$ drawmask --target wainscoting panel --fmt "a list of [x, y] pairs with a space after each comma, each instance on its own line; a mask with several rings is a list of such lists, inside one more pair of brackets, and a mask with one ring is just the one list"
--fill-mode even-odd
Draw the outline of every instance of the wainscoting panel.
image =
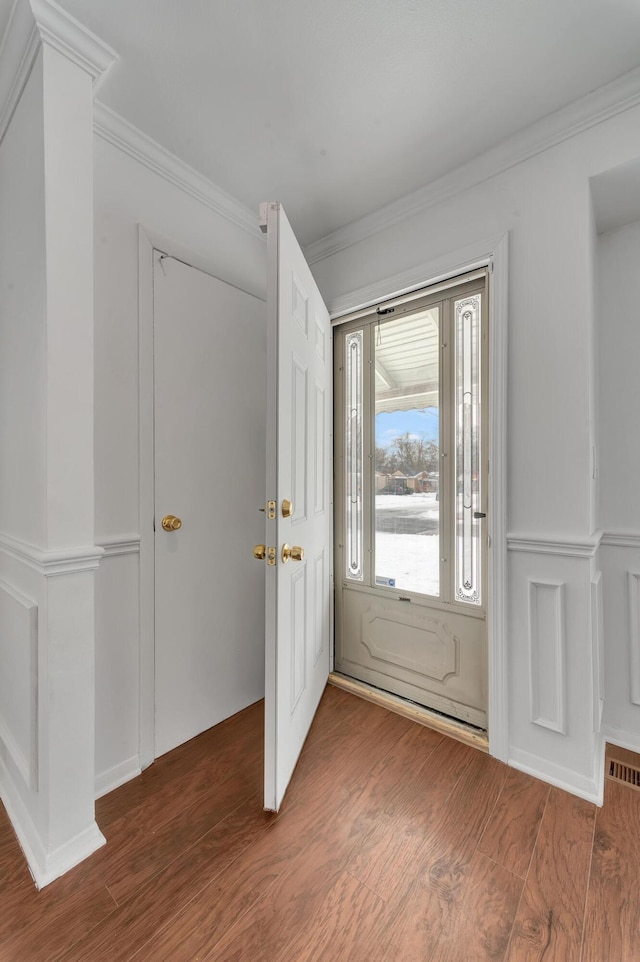
[[565, 586], [563, 582], [542, 582], [529, 580], [529, 625], [531, 721], [537, 725], [565, 735], [565, 647]]
[[17, 591], [5, 581], [0, 580], [0, 623], [3, 627], [0, 637], [0, 663], [3, 667], [0, 677], [0, 739], [6, 752], [30, 790], [37, 790], [37, 681], [38, 675], [37, 652], [37, 605]]
[[629, 629], [630, 662], [631, 702], [635, 705], [640, 705], [640, 572], [629, 571], [629, 610], [630, 616]]

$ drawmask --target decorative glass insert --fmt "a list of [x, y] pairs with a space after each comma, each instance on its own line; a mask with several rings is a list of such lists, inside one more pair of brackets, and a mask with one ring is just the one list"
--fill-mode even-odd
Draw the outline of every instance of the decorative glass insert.
[[481, 462], [482, 454], [480, 441], [481, 421], [481, 293], [454, 301], [455, 369], [455, 600], [476, 605], [482, 604], [480, 580], [482, 533], [481, 519], [475, 516], [481, 511], [482, 500], [481, 479]]
[[363, 565], [363, 357], [363, 329], [347, 334], [345, 342], [345, 399], [346, 421], [345, 445], [346, 487], [346, 577], [352, 580], [362, 581], [364, 576]]
[[375, 586], [419, 593], [435, 597], [440, 597], [440, 410], [440, 307], [438, 305], [408, 316], [399, 316], [379, 324], [374, 330], [375, 386]]

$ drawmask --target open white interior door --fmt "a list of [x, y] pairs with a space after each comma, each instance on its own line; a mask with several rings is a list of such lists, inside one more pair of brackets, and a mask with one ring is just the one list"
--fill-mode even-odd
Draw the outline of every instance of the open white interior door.
[[332, 631], [332, 361], [330, 317], [280, 203], [265, 203], [260, 208], [261, 227], [268, 232], [268, 355], [266, 569], [265, 779], [264, 808], [278, 812], [329, 674]]

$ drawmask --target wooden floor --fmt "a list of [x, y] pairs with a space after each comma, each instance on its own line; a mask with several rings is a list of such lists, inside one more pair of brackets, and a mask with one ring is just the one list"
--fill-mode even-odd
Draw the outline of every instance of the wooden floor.
[[254, 706], [159, 760], [139, 778], [99, 801], [96, 816], [109, 844], [76, 869], [38, 893], [34, 887], [4, 813], [0, 807], [0, 961], [5, 962], [117, 962], [121, 960], [164, 962], [275, 962], [420, 960], [424, 962], [552, 962], [629, 962], [640, 959], [640, 792], [608, 781], [603, 810], [506, 767], [486, 755], [339, 690], [328, 687], [279, 817], [261, 812], [261, 705]]

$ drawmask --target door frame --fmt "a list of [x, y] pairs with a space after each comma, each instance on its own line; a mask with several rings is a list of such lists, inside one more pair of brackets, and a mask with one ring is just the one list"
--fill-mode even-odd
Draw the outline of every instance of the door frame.
[[[154, 519], [155, 508], [154, 393], [154, 251], [158, 250], [216, 278], [215, 269], [208, 259], [153, 231], [138, 223], [138, 334], [139, 416], [138, 439], [139, 465], [139, 691], [139, 764], [141, 769], [147, 768], [155, 759], [155, 545]], [[251, 290], [240, 288], [262, 300], [267, 301], [263, 290]], [[232, 283], [224, 278], [217, 277], [225, 283]]]
[[355, 311], [483, 267], [488, 268], [489, 315], [489, 446], [488, 535], [490, 539], [488, 554], [487, 640], [488, 666], [488, 738], [490, 754], [507, 763], [509, 755], [508, 706], [507, 587], [507, 363], [508, 263], [509, 234], [481, 240], [405, 271], [331, 300], [327, 304], [333, 324], [338, 325], [343, 317]]

